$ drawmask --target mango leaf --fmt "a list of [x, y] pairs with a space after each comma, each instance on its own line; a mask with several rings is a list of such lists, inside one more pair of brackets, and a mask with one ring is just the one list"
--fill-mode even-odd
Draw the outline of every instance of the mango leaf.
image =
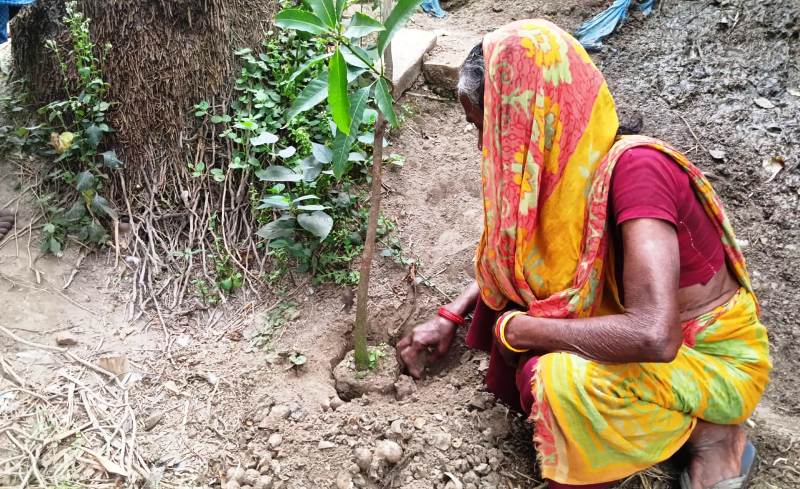
[[378, 106], [385, 118], [390, 124], [393, 127], [398, 127], [398, 122], [397, 117], [393, 107], [393, 100], [387, 81], [382, 77], [377, 80], [375, 87], [375, 99]]
[[373, 50], [367, 51], [355, 44], [348, 46], [342, 45], [342, 53], [348, 65], [353, 67], [366, 69], [378, 63], [377, 52]]
[[312, 58], [308, 61], [302, 65], [289, 77], [288, 82], [290, 83], [294, 81], [297, 77], [304, 73], [310, 68], [333, 55], [332, 51], [331, 53], [323, 53], [319, 55]]
[[326, 25], [312, 13], [298, 9], [285, 9], [277, 14], [275, 18], [275, 24], [279, 27], [285, 29], [289, 29], [312, 33], [313, 34], [323, 34], [327, 32]]
[[342, 15], [347, 2], [347, 0], [335, 0], [335, 12], [336, 10], [337, 19], [341, 21]]
[[353, 143], [357, 135], [360, 123], [369, 98], [369, 87], [360, 88], [355, 94], [354, 93], [349, 115], [351, 121], [348, 133], [338, 132], [332, 144], [333, 156], [332, 164], [334, 175], [337, 180], [349, 171], [351, 164], [349, 160], [349, 153]]
[[95, 181], [95, 176], [89, 171], [84, 171], [76, 174], [76, 189], [79, 193], [94, 187]]
[[294, 235], [295, 228], [294, 224], [295, 220], [292, 216], [284, 215], [278, 219], [267, 224], [259, 229], [256, 233], [259, 237], [269, 240], [280, 238], [287, 238]]
[[95, 194], [93, 198], [91, 206], [93, 211], [98, 213], [102, 213], [107, 216], [113, 219], [117, 220], [118, 216], [117, 212], [105, 198], [99, 195]]
[[384, 24], [386, 30], [380, 33], [377, 42], [378, 53], [382, 55], [394, 36], [406, 23], [409, 18], [421, 3], [421, 0], [399, 0], [387, 18]]
[[310, 195], [305, 195], [297, 198], [292, 201], [292, 203], [297, 203], [302, 202], [308, 200], [313, 200], [311, 199], [319, 200], [319, 196], [308, 194]]
[[337, 48], [329, 63], [328, 94], [328, 102], [332, 115], [332, 117], [338, 129], [346, 134], [349, 134], [351, 121], [349, 113], [350, 104], [347, 95], [347, 65], [339, 49]]
[[336, 6], [334, 4], [333, 0], [309, 0], [308, 3], [316, 16], [323, 24], [331, 28], [336, 26], [338, 19]]
[[120, 168], [123, 164], [117, 157], [116, 152], [113, 150], [100, 153], [103, 158], [103, 162], [105, 166], [111, 169], [116, 169]]
[[296, 182], [302, 180], [302, 175], [299, 174], [284, 166], [271, 166], [256, 172], [256, 176], [261, 180], [265, 181], [280, 182]]
[[274, 195], [263, 198], [261, 201], [262, 203], [256, 208], [261, 209], [271, 208], [280, 209], [288, 209], [290, 205], [288, 198], [284, 196], [280, 195]]
[[360, 38], [372, 33], [386, 30], [383, 24], [377, 20], [360, 12], [356, 12], [352, 18], [344, 34], [347, 38]]
[[320, 162], [324, 164], [331, 162], [333, 158], [333, 154], [330, 148], [326, 146], [316, 143], [312, 142], [312, 152], [314, 157]]
[[323, 71], [305, 87], [295, 100], [287, 114], [286, 120], [289, 121], [299, 114], [314, 107], [327, 98], [328, 94], [328, 71]]
[[250, 139], [250, 144], [253, 146], [260, 146], [266, 144], [272, 144], [276, 143], [279, 139], [277, 135], [271, 133], [266, 131], [264, 131], [257, 136]]
[[299, 210], [306, 211], [319, 211], [324, 210], [328, 208], [328, 206], [321, 205], [317, 204], [309, 204], [307, 205], [301, 205], [297, 206], [298, 211]]
[[333, 225], [333, 220], [326, 212], [319, 210], [312, 213], [304, 213], [297, 216], [297, 221], [300, 226], [307, 231], [318, 238], [322, 241], [329, 235]]

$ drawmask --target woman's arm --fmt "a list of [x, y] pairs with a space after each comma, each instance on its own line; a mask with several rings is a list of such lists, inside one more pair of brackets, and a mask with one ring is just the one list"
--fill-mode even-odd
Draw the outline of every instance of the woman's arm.
[[[425, 366], [437, 360], [447, 352], [452, 342], [457, 327], [455, 323], [439, 316], [417, 326], [395, 346], [398, 358], [408, 370], [409, 374], [416, 378], [420, 377]], [[474, 308], [480, 292], [476, 282], [473, 282], [452, 302], [444, 307], [448, 310], [463, 317]]]
[[682, 334], [679, 317], [678, 290], [680, 265], [677, 235], [673, 225], [656, 219], [638, 219], [624, 222], [621, 226], [624, 255], [623, 279], [625, 298], [625, 314], [579, 319], [551, 319], [522, 316], [513, 317], [506, 327], [506, 339], [512, 347], [543, 352], [571, 352], [593, 360], [611, 363], [642, 362], [669, 362], [674, 359], [682, 343]]

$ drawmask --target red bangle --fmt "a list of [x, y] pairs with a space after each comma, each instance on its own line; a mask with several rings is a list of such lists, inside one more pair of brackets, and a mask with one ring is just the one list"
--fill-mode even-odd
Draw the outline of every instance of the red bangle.
[[444, 307], [440, 307], [438, 311], [438, 315], [443, 318], [453, 322], [460, 326], [466, 323], [465, 318], [448, 310]]

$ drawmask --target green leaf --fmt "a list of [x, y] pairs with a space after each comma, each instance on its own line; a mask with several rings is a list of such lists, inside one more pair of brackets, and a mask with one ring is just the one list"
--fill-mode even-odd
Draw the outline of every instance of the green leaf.
[[43, 226], [43, 232], [46, 234], [51, 234], [55, 233], [56, 228], [54, 224], [50, 223], [48, 223]]
[[292, 203], [296, 203], [314, 199], [315, 200], [319, 200], [319, 197], [315, 195], [312, 195], [308, 194], [310, 195], [305, 195], [300, 197], [293, 200]]
[[328, 101], [334, 122], [340, 131], [349, 134], [350, 128], [349, 101], [347, 97], [347, 66], [340, 50], [337, 48], [329, 63], [328, 92]]
[[81, 192], [93, 188], [96, 180], [94, 175], [88, 170], [77, 174], [75, 179], [76, 185], [76, 191]]
[[300, 168], [303, 172], [303, 181], [308, 182], [314, 181], [321, 173], [323, 168], [322, 163], [315, 158], [310, 156], [306, 158], [300, 162]]
[[318, 19], [325, 25], [331, 28], [335, 27], [339, 18], [337, 14], [337, 6], [335, 5], [333, 0], [309, 0], [308, 2], [312, 10]]
[[349, 158], [350, 149], [356, 137], [361, 120], [369, 98], [369, 87], [365, 87], [358, 90], [353, 96], [353, 100], [350, 109], [351, 124], [348, 133], [338, 132], [332, 144], [333, 156], [333, 169], [334, 175], [337, 179], [341, 179], [343, 175], [347, 173], [351, 165]]
[[395, 5], [384, 24], [386, 30], [379, 35], [377, 44], [378, 52], [382, 55], [394, 36], [405, 24], [409, 18], [421, 3], [421, 0], [399, 0]]
[[[343, 48], [342, 53], [348, 65], [353, 67], [366, 69], [370, 67], [370, 64], [373, 66], [378, 63], [377, 52], [373, 50], [367, 51], [357, 45], [353, 44], [349, 46], [342, 45]], [[362, 60], [366, 60], [371, 63], [368, 64]]]
[[277, 135], [271, 133], [266, 131], [264, 131], [257, 136], [250, 139], [250, 144], [253, 146], [259, 146], [267, 144], [272, 144], [276, 143], [279, 139]]
[[324, 210], [328, 208], [328, 206], [321, 205], [317, 204], [309, 204], [307, 205], [301, 205], [297, 206], [297, 209], [303, 211], [319, 211]]
[[287, 238], [293, 236], [295, 228], [294, 225], [295, 220], [293, 217], [285, 215], [278, 219], [267, 224], [259, 229], [256, 233], [259, 237], [269, 240], [281, 238]]
[[317, 64], [333, 55], [333, 52], [329, 53], [325, 52], [312, 58], [298, 68], [289, 78], [287, 82], [290, 83], [294, 81], [297, 77], [304, 73], [309, 69]]
[[377, 20], [360, 12], [356, 12], [352, 18], [344, 34], [347, 38], [360, 38], [372, 33], [386, 30], [383, 24]]
[[284, 196], [280, 195], [274, 195], [266, 197], [261, 200], [262, 204], [261, 204], [256, 208], [261, 209], [272, 208], [279, 209], [288, 209], [290, 205], [288, 198]]
[[296, 154], [296, 148], [292, 146], [287, 146], [289, 147], [284, 148], [277, 153], [277, 154], [280, 158], [285, 159], [290, 158]]
[[295, 116], [314, 107], [327, 98], [328, 94], [328, 75], [327, 71], [323, 71], [318, 77], [310, 82], [302, 91], [295, 100], [287, 114], [286, 119], [288, 121], [292, 120]]
[[99, 195], [95, 194], [91, 204], [92, 210], [96, 212], [101, 213], [113, 219], [118, 219], [118, 214], [108, 201], [103, 197]]
[[99, 144], [104, 132], [102, 128], [99, 125], [91, 124], [85, 131], [88, 140], [90, 144], [95, 149]]
[[54, 238], [50, 238], [49, 241], [49, 251], [53, 254], [59, 257], [62, 251], [61, 243], [59, 242]]
[[302, 175], [299, 174], [284, 166], [271, 166], [256, 172], [256, 177], [263, 181], [282, 182], [296, 182], [302, 180]]
[[111, 169], [116, 169], [120, 168], [123, 164], [117, 157], [115, 150], [109, 151], [100, 154], [103, 158], [103, 162], [105, 166]]
[[388, 84], [385, 79], [382, 77], [375, 83], [375, 100], [380, 110], [383, 114], [386, 120], [390, 123], [392, 127], [398, 127], [398, 122], [397, 117], [393, 107], [393, 99]]
[[[275, 24], [279, 27], [285, 29], [297, 30], [314, 34], [323, 34], [327, 32], [326, 26], [318, 17], [311, 13], [300, 9], [285, 9], [277, 14], [275, 18]], [[327, 24], [332, 28], [334, 24]]]
[[297, 216], [297, 221], [300, 226], [307, 231], [318, 238], [322, 241], [329, 235], [333, 225], [333, 218], [323, 211], [319, 210], [309, 214], [304, 213]]
[[333, 158], [333, 153], [330, 148], [321, 144], [316, 143], [312, 141], [312, 153], [314, 157], [321, 163], [326, 164], [331, 162]]

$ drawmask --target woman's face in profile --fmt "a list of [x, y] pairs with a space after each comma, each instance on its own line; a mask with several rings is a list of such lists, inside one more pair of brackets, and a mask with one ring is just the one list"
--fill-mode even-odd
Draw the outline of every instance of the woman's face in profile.
[[482, 150], [483, 124], [483, 111], [469, 100], [468, 96], [463, 95], [459, 95], [459, 100], [464, 110], [467, 122], [474, 125], [478, 131], [478, 140], [477, 145], [479, 150]]

